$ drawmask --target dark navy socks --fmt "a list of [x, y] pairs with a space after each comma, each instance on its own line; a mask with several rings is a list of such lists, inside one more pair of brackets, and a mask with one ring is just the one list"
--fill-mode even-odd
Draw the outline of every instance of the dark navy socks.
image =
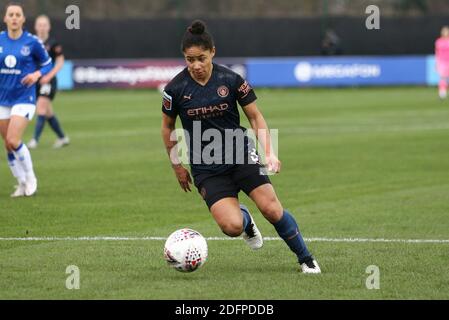
[[34, 135], [34, 139], [38, 142], [43, 131], [45, 125], [46, 119], [46, 117], [42, 115], [39, 115], [37, 118], [36, 123]]
[[297, 256], [300, 263], [303, 263], [311, 258], [312, 256], [308, 250], [306, 245], [303, 239], [298, 226], [294, 218], [288, 211], [284, 211], [283, 216], [279, 222], [273, 224], [280, 237], [286, 242], [289, 247]]
[[51, 127], [58, 137], [59, 138], [61, 139], [65, 137], [64, 132], [63, 132], [58, 120], [56, 116], [52, 116], [52, 117], [47, 119], [48, 122]]
[[251, 222], [251, 218], [249, 214], [249, 211], [247, 207], [241, 204], [240, 207], [243, 217], [243, 230], [246, 231]]

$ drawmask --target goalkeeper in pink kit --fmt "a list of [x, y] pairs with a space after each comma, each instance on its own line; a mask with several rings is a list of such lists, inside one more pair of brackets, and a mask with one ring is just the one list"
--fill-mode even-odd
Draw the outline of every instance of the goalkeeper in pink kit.
[[441, 31], [441, 37], [436, 40], [435, 47], [435, 51], [436, 63], [437, 71], [440, 77], [439, 88], [439, 95], [441, 99], [447, 98], [447, 91], [449, 79], [449, 26], [444, 26]]

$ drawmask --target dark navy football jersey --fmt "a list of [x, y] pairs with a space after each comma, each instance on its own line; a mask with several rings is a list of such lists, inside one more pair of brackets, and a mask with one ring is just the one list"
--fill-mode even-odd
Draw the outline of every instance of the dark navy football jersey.
[[257, 99], [253, 89], [240, 75], [221, 65], [213, 64], [213, 69], [211, 77], [207, 84], [203, 86], [195, 81], [186, 68], [173, 79], [166, 87], [164, 93], [162, 111], [167, 115], [173, 118], [180, 117], [183, 127], [188, 136], [186, 137], [192, 174], [224, 172], [237, 164], [254, 163], [255, 148], [252, 140], [244, 134], [247, 130], [240, 125], [240, 114], [238, 108], [238, 103], [243, 108]]

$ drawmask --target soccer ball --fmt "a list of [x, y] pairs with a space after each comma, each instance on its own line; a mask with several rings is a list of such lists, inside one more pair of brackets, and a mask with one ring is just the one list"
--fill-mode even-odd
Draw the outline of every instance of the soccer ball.
[[206, 239], [198, 232], [187, 228], [185, 229], [181, 229], [176, 231], [169, 236], [164, 247], [164, 256], [169, 266], [170, 266], [181, 272], [192, 272], [200, 268], [206, 262], [208, 254], [208, 249]]

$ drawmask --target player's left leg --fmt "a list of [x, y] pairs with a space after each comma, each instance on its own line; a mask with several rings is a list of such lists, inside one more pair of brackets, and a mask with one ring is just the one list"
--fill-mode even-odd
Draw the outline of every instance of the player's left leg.
[[440, 99], [445, 99], [447, 96], [448, 78], [441, 76], [439, 83], [439, 95]]
[[439, 63], [437, 66], [437, 70], [440, 77], [439, 86], [438, 84], [439, 91], [439, 95], [440, 99], [445, 99], [447, 96], [448, 85], [449, 77], [449, 64], [443, 63]]
[[252, 200], [253, 200], [263, 215], [275, 228], [280, 237], [284, 240], [289, 247], [296, 255], [304, 273], [320, 273], [321, 271], [317, 263], [308, 249], [304, 241], [295, 218], [286, 210], [282, 206], [278, 198], [272, 185], [268, 183], [256, 188], [248, 194]]
[[51, 99], [45, 97], [46, 100], [48, 100], [47, 109], [47, 115], [46, 113], [47, 120], [50, 126], [57, 136], [58, 138], [54, 144], [53, 147], [57, 149], [69, 145], [70, 141], [68, 137], [65, 134], [56, 115], [53, 110], [53, 107]]
[[22, 141], [23, 135], [30, 121], [34, 115], [35, 109], [35, 105], [17, 105], [12, 108], [11, 115], [6, 137], [6, 149], [13, 153], [18, 163], [22, 168], [25, 173], [26, 182], [25, 183], [25, 196], [31, 196], [35, 194], [37, 190], [37, 180], [34, 171], [31, 155], [28, 148]]

